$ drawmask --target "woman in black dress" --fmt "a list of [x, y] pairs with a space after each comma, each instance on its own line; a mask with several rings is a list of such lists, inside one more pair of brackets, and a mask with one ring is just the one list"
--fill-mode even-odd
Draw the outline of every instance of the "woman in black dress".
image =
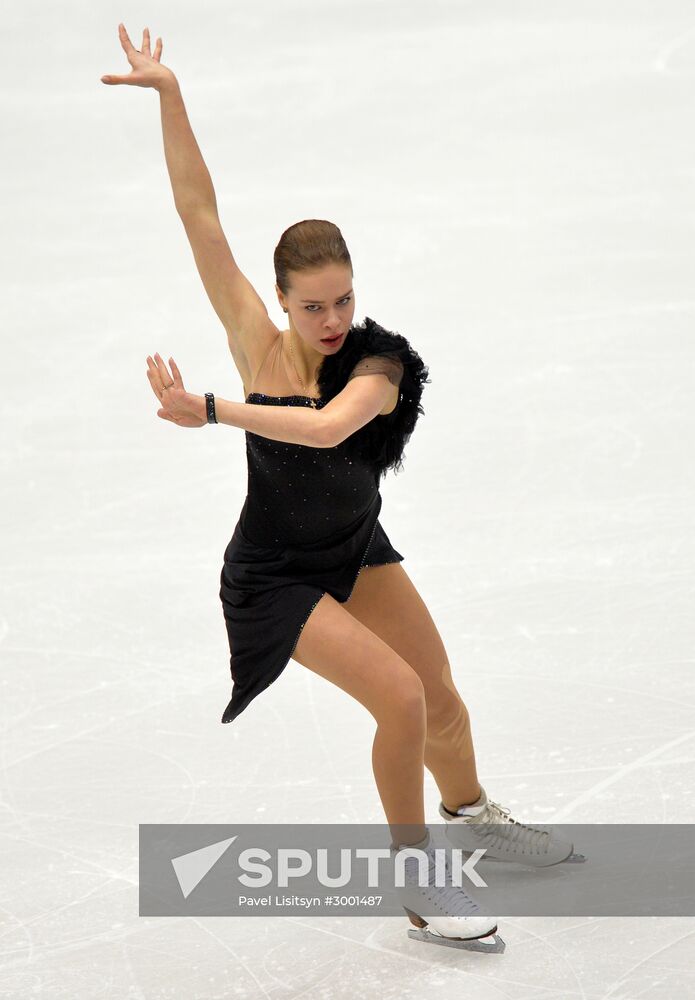
[[[517, 823], [504, 808], [489, 800], [478, 780], [469, 714], [453, 680], [446, 651], [431, 615], [381, 525], [379, 482], [387, 470], [401, 468], [404, 449], [423, 410], [420, 402], [429, 369], [403, 335], [389, 331], [370, 318], [356, 325], [352, 262], [339, 228], [324, 220], [304, 220], [285, 230], [274, 254], [277, 296], [290, 328], [277, 329], [259, 296], [234, 261], [220, 224], [213, 185], [191, 130], [176, 77], [160, 63], [161, 38], [152, 56], [147, 28], [139, 52], [119, 25], [120, 40], [133, 71], [128, 77], [103, 77], [104, 82], [152, 87], [159, 92], [166, 159], [176, 205], [208, 296], [223, 325], [244, 389], [244, 403], [188, 393], [175, 360], [148, 356], [148, 378], [160, 405], [157, 416], [190, 428], [217, 421], [246, 431], [248, 494], [224, 557], [219, 590], [229, 640], [232, 695], [220, 721], [230, 723], [283, 671], [290, 658], [346, 691], [364, 705], [377, 722], [372, 755], [375, 779], [396, 849], [406, 844], [430, 848], [424, 812], [423, 765], [430, 770], [441, 793], [440, 816], [452, 825], [452, 843], [470, 851], [483, 845], [491, 856], [543, 866], [567, 860], [573, 847], [546, 830]], [[440, 917], [428, 917], [427, 923], [445, 937], [476, 938], [495, 930], [495, 918], [455, 915], [444, 905]]]

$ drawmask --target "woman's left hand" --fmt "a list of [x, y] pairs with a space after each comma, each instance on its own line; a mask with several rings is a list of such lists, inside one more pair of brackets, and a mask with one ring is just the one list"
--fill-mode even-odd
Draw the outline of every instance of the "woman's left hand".
[[157, 412], [158, 416], [184, 427], [203, 427], [207, 422], [207, 418], [204, 397], [193, 395], [185, 390], [180, 372], [173, 359], [169, 359], [173, 375], [169, 374], [167, 367], [159, 354], [155, 352], [154, 360], [148, 355], [147, 360], [148, 368], [147, 375], [153, 390], [162, 407]]

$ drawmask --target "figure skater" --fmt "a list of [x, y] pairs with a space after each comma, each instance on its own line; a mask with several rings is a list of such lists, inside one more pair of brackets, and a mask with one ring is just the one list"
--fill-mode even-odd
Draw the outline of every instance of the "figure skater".
[[[147, 359], [147, 377], [160, 405], [156, 415], [186, 428], [222, 423], [245, 430], [248, 479], [247, 497], [222, 562], [220, 596], [229, 641], [232, 693], [220, 721], [230, 723], [282, 673], [290, 658], [339, 687], [361, 703], [377, 721], [372, 753], [374, 777], [393, 839], [392, 855], [411, 847], [425, 850], [433, 873], [433, 847], [424, 814], [424, 766], [431, 772], [441, 794], [439, 810], [453, 845], [471, 852], [483, 846], [487, 857], [546, 867], [572, 858], [573, 846], [547, 830], [517, 822], [507, 809], [490, 800], [478, 780], [469, 714], [453, 681], [446, 650], [432, 618], [378, 519], [381, 507], [379, 481], [388, 469], [401, 469], [404, 448], [424, 410], [420, 401], [429, 372], [418, 353], [401, 334], [389, 331], [370, 318], [356, 325], [352, 260], [339, 228], [326, 220], [306, 219], [285, 230], [274, 252], [277, 297], [289, 326], [277, 329], [257, 293], [236, 264], [220, 224], [213, 185], [190, 126], [177, 78], [161, 61], [162, 39], [151, 55], [149, 31], [144, 29], [141, 51], [134, 48], [122, 23], [118, 35], [132, 71], [128, 76], [103, 76], [103, 82], [153, 88], [159, 92], [165, 156], [176, 205], [208, 296], [227, 333], [228, 344], [244, 387], [244, 403], [188, 393], [173, 357], [168, 366], [157, 352]], [[401, 896], [411, 922], [426, 931], [424, 939], [465, 947], [480, 939], [495, 941], [496, 918], [477, 915], [478, 906], [460, 886], [420, 887], [412, 877]], [[436, 916], [420, 917], [424, 892], [437, 909]]]

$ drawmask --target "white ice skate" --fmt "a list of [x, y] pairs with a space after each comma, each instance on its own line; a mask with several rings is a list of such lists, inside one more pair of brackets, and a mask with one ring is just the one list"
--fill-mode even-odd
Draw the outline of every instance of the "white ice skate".
[[439, 812], [447, 823], [446, 834], [452, 845], [469, 854], [478, 849], [487, 851], [480, 861], [504, 861], [537, 867], [544, 867], [566, 862], [584, 862], [587, 858], [574, 852], [573, 844], [553, 833], [552, 829], [542, 826], [533, 826], [521, 823], [510, 816], [510, 810], [488, 799], [485, 789], [481, 787], [481, 796], [476, 802], [459, 808], [456, 814], [451, 813], [440, 801]]
[[[408, 936], [414, 939], [474, 951], [499, 953], [505, 951], [505, 943], [497, 934], [497, 918], [478, 915], [480, 907], [462, 888], [452, 884], [451, 871], [449, 858], [445, 857], [445, 886], [435, 886], [435, 846], [431, 841], [428, 827], [426, 837], [416, 844], [401, 844], [391, 847], [391, 856], [394, 860], [399, 852], [409, 848], [424, 851], [428, 859], [427, 885], [420, 885], [418, 878], [419, 871], [418, 856], [407, 854], [404, 858], [404, 887], [396, 886], [395, 890], [410, 920], [419, 930], [408, 930]], [[437, 911], [437, 915], [422, 917], [419, 912], [423, 909], [428, 912]]]

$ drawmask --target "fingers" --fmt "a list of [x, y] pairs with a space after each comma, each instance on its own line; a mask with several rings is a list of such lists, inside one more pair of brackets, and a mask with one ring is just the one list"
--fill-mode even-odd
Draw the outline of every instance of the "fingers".
[[124, 24], [120, 23], [118, 27], [120, 41], [124, 50], [127, 54], [136, 51], [130, 40], [126, 30]]
[[146, 373], [153, 391], [158, 400], [162, 403], [163, 388], [160, 376], [154, 363], [148, 356], [148, 371]]
[[[134, 47], [130, 39], [123, 23], [119, 23], [118, 27], [119, 39], [129, 61], [135, 70], [132, 56], [142, 54], [159, 63], [163, 46], [162, 39], [158, 37], [154, 55], [151, 54], [149, 28], [145, 27], [143, 33], [142, 48], [141, 52]], [[131, 72], [130, 76], [124, 76], [106, 75], [101, 77], [101, 81], [108, 84], [132, 84], [139, 81], [133, 81]]]
[[157, 351], [154, 355], [154, 361], [151, 356], [147, 356], [148, 369], [147, 374], [154, 391], [160, 400], [162, 391], [167, 387], [184, 389], [181, 374], [173, 358], [169, 359], [172, 369], [173, 375], [170, 375], [165, 363]]
[[149, 355], [147, 359], [148, 367], [147, 374], [154, 391], [158, 398], [162, 399], [162, 393], [166, 387], [171, 385], [172, 379], [169, 375], [163, 362], [158, 354], [155, 354], [154, 361]]
[[148, 371], [147, 375], [151, 386], [154, 393], [156, 397], [161, 404], [162, 401], [162, 391], [161, 386], [158, 386], [150, 372]]
[[181, 374], [172, 356], [169, 360], [171, 366], [173, 377], [177, 387], [184, 388], [182, 379]]
[[162, 387], [170, 386], [176, 380], [170, 375], [165, 363], [157, 351], [154, 355], [155, 363], [162, 382]]
[[[143, 31], [143, 36], [141, 52], [149, 56], [158, 60], [161, 54], [163, 46], [161, 37], [158, 37], [154, 56], [152, 56], [150, 48], [150, 37], [149, 28], [145, 27]], [[118, 27], [120, 41], [126, 53], [138, 52], [132, 44], [125, 28], [124, 24], [120, 23]]]
[[[157, 416], [179, 425], [182, 418], [174, 415], [166, 409], [166, 401], [167, 395], [163, 391], [164, 386], [169, 387], [172, 380], [160, 355], [156, 352], [153, 359], [148, 355], [147, 360], [148, 367], [147, 376], [154, 393], [160, 403], [165, 406], [157, 411]], [[174, 380], [177, 386], [171, 386], [172, 389], [182, 385], [180, 374], [177, 368]], [[172, 366], [177, 367], [171, 358]]]

